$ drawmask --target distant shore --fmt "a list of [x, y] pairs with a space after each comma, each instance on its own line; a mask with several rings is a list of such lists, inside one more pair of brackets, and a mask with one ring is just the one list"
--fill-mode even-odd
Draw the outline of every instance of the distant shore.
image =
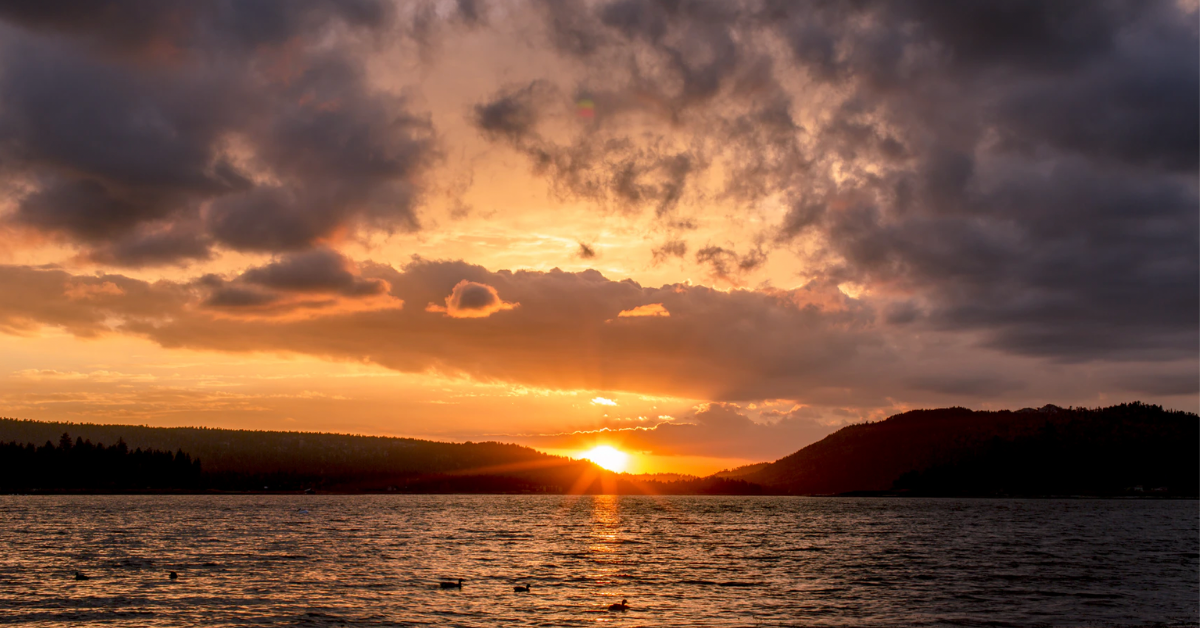
[[34, 494], [333, 494], [750, 495], [787, 495], [894, 498], [914, 497], [1196, 499], [1200, 494], [1198, 442], [1200, 438], [1200, 416], [1135, 402], [1095, 409], [1048, 406], [1011, 411], [974, 411], [964, 408], [913, 410], [876, 422], [851, 425], [774, 462], [752, 464], [700, 478], [616, 473], [585, 460], [549, 455], [524, 446], [494, 442], [451, 443], [413, 439], [311, 433], [53, 423], [0, 418], [0, 492]]
[[860, 491], [838, 494], [794, 494], [765, 492], [751, 495], [735, 493], [713, 493], [705, 494], [683, 493], [596, 493], [574, 494], [555, 492], [416, 492], [394, 491], [321, 491], [310, 492], [290, 490], [182, 490], [160, 489], [134, 490], [86, 490], [49, 489], [15, 492], [5, 492], [0, 495], [17, 496], [98, 496], [175, 495], [186, 496], [255, 495], [326, 496], [383, 495], [410, 496], [445, 495], [508, 496], [569, 496], [573, 497], [594, 496], [655, 497], [745, 497], [749, 498], [768, 497], [839, 498], [962, 499], [1102, 499], [1125, 500], [1200, 500], [1200, 496], [1145, 493], [1120, 495], [1085, 494], [1003, 495], [985, 494], [933, 495], [892, 492]]

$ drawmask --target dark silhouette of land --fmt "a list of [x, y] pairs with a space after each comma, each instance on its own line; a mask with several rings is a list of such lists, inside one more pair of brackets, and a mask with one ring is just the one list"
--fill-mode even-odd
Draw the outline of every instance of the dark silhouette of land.
[[[403, 438], [377, 437], [338, 434], [84, 424], [0, 419], [0, 442], [11, 441], [14, 451], [42, 451], [66, 431], [80, 439], [157, 451], [178, 450], [203, 464], [199, 482], [167, 485], [153, 472], [131, 475], [108, 468], [114, 458], [86, 458], [68, 469], [54, 462], [41, 466], [1, 463], [0, 490], [62, 490], [125, 491], [171, 489], [226, 491], [294, 491], [448, 493], [604, 493], [755, 494], [763, 490], [757, 485], [721, 478], [697, 478], [672, 482], [638, 479], [606, 471], [590, 462], [545, 454], [528, 447], [492, 442], [449, 443]], [[121, 479], [99, 483], [86, 478], [102, 476]], [[47, 451], [47, 461], [61, 461], [59, 454]], [[48, 442], [40, 448], [15, 444]]]
[[73, 443], [68, 433], [62, 433], [57, 445], [48, 441], [39, 447], [15, 442], [0, 443], [0, 486], [8, 489], [38, 487], [53, 489], [121, 490], [136, 487], [155, 489], [194, 489], [201, 486], [202, 471], [200, 461], [181, 451], [174, 452], [139, 448], [130, 450], [123, 439], [108, 447], [78, 437]]
[[310, 433], [56, 423], [0, 419], [0, 472], [0, 489], [26, 491], [299, 491], [436, 493], [914, 495], [945, 496], [1143, 495], [1196, 497], [1200, 492], [1200, 416], [1134, 402], [1102, 409], [1066, 409], [1050, 406], [1035, 410], [975, 412], [964, 408], [910, 411], [879, 422], [849, 426], [774, 463], [760, 463], [700, 478], [637, 477], [608, 472], [589, 462], [547, 455], [527, 447], [498, 443], [447, 443], [413, 439]]
[[973, 411], [963, 408], [910, 411], [879, 422], [849, 426], [793, 454], [749, 473], [731, 476], [767, 487], [770, 492], [811, 495], [816, 494], [875, 493], [929, 495], [1126, 495], [1145, 494], [1197, 496], [1200, 465], [1200, 418], [1196, 414], [1164, 410], [1161, 406], [1133, 403], [1098, 409], [1065, 409], [1054, 406], [1016, 411]]

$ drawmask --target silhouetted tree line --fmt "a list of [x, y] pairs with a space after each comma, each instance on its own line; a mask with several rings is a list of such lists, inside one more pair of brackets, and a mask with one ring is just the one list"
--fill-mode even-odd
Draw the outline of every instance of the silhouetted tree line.
[[57, 445], [47, 440], [40, 448], [31, 443], [24, 444], [14, 441], [0, 443], [0, 487], [10, 490], [56, 489], [71, 490], [195, 489], [200, 487], [202, 475], [201, 461], [178, 449], [173, 455], [170, 451], [136, 448], [131, 450], [120, 438], [114, 445], [95, 444], [80, 437], [72, 441], [69, 433], [62, 433]]
[[508, 469], [557, 463], [560, 459], [523, 446], [490, 442], [449, 443], [415, 439], [338, 434], [204, 428], [166, 428], [124, 425], [106, 425], [32, 421], [0, 418], [0, 440], [36, 443], [56, 439], [63, 431], [99, 442], [115, 442], [119, 439], [145, 449], [182, 450], [203, 460], [206, 475], [215, 479], [240, 477], [249, 482], [269, 481], [287, 477], [332, 478], [431, 473], [457, 473], [475, 469], [504, 467]]

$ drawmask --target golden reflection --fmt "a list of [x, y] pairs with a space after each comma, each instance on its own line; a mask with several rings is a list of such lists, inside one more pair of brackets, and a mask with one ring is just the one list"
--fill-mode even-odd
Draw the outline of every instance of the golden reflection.
[[626, 554], [623, 544], [620, 505], [621, 497], [616, 495], [595, 495], [590, 497], [591, 515], [591, 524], [588, 537], [588, 550], [591, 556], [589, 578], [601, 587], [599, 596], [611, 599], [602, 602], [606, 605], [614, 599], [621, 599], [622, 589], [628, 576], [628, 565], [632, 562]]
[[620, 523], [619, 508], [619, 497], [615, 495], [596, 495], [591, 497], [591, 522], [589, 551], [607, 554], [616, 552], [619, 539]]

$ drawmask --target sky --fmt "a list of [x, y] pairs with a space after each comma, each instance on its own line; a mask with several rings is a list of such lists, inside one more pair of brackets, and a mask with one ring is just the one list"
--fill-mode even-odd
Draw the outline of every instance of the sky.
[[26, 419], [379, 434], [461, 441], [500, 440], [569, 456], [602, 444], [630, 453], [629, 471], [702, 473], [782, 457], [844, 426], [919, 408], [1016, 409], [1050, 404], [1094, 407], [1137, 400], [1195, 412], [1200, 405], [1199, 18], [1196, 1], [829, 2], [648, 0], [491, 2], [80, 0], [0, 3], [0, 415]]

